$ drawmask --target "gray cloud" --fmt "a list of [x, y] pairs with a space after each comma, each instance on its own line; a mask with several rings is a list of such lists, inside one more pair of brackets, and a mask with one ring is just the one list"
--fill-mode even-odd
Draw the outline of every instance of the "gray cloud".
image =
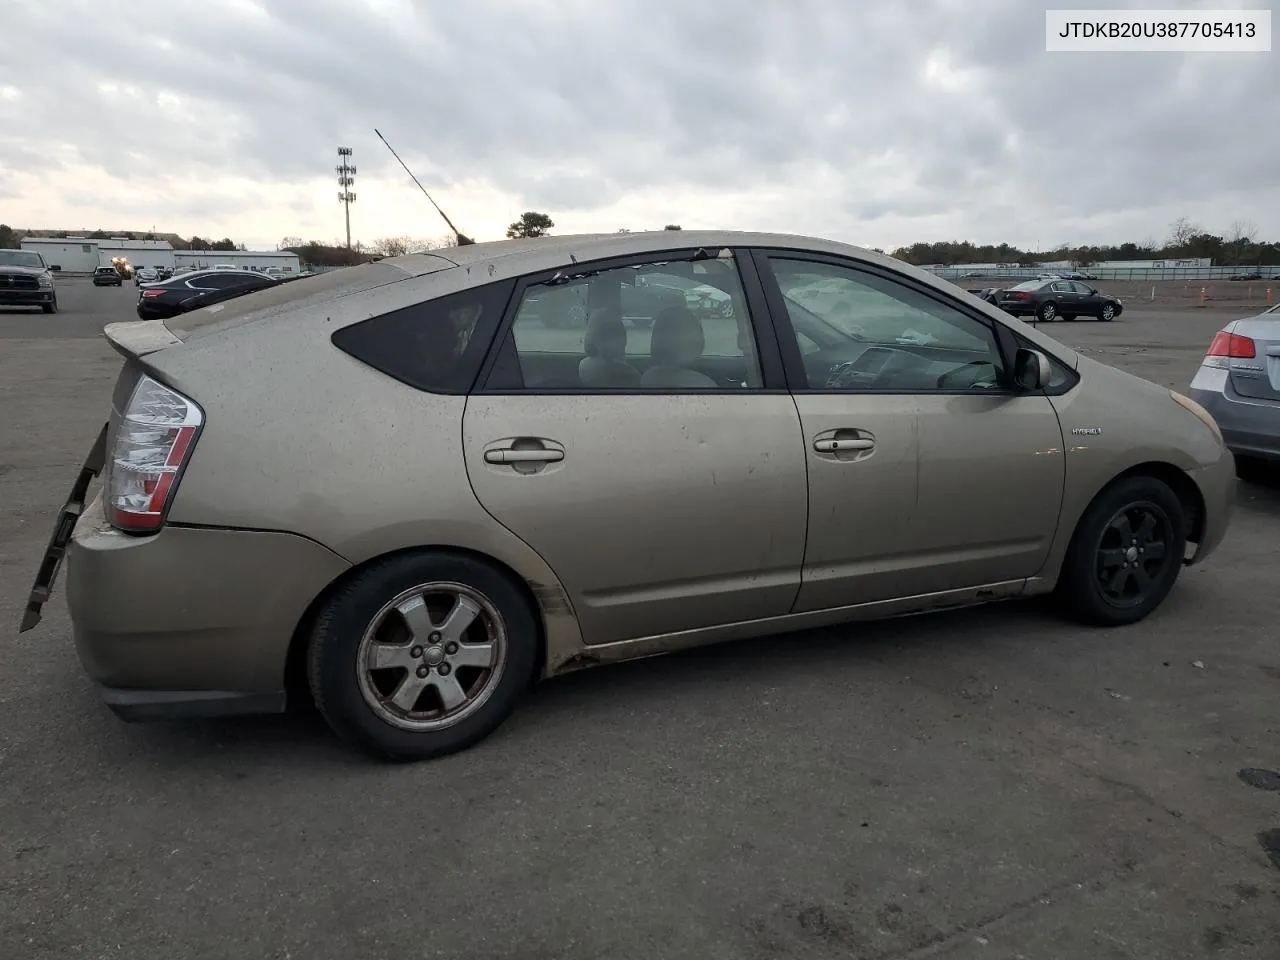
[[[640, 191], [765, 193], [785, 186], [798, 197], [791, 228], [864, 240], [919, 217], [945, 223], [953, 236], [990, 240], [1125, 239], [1103, 233], [1120, 225], [1163, 236], [1170, 209], [1221, 209], [1225, 221], [1246, 214], [1280, 237], [1280, 123], [1273, 92], [1280, 89], [1280, 62], [1275, 55], [1045, 54], [1043, 7], [1020, 0], [921, 0], [908, 4], [844, 4], [821, 0], [710, 0], [686, 5], [639, 0], [434, 4], [337, 2], [220, 4], [134, 1], [11, 4], [5, 18], [12, 35], [49, 37], [53, 42], [7, 47], [10, 82], [22, 95], [0, 101], [0, 164], [17, 172], [48, 173], [63, 160], [58, 145], [72, 143], [83, 161], [139, 187], [166, 176], [213, 180], [232, 172], [264, 184], [290, 184], [328, 176], [336, 143], [356, 146], [361, 175], [403, 176], [371, 132], [382, 128], [430, 190], [473, 177], [520, 196], [520, 206], [558, 213], [599, 209]], [[812, 172], [833, 171], [845, 182], [838, 197], [804, 193]], [[238, 205], [220, 194], [175, 211], [197, 217]], [[731, 227], [760, 227], [749, 207]]]

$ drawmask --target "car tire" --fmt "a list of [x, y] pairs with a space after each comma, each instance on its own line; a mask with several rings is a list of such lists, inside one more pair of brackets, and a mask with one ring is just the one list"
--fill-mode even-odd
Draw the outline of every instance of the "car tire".
[[1107, 303], [1102, 306], [1099, 316], [1101, 320], [1109, 322], [1115, 318], [1116, 313], [1114, 304]]
[[58, 311], [58, 304], [55, 296], [55, 298], [49, 303], [42, 305], [42, 310], [44, 314], [56, 314]]
[[[1069, 618], [1093, 626], [1121, 626], [1141, 621], [1160, 605], [1174, 585], [1182, 565], [1188, 531], [1187, 513], [1177, 495], [1161, 480], [1144, 474], [1118, 480], [1099, 494], [1083, 514], [1072, 537], [1055, 592], [1058, 608]], [[1159, 545], [1160, 556], [1151, 556]], [[1147, 530], [1148, 516], [1153, 525]]]
[[[307, 660], [309, 684], [315, 704], [338, 737], [374, 756], [391, 761], [412, 761], [439, 757], [468, 748], [493, 732], [511, 712], [535, 676], [539, 626], [535, 607], [508, 575], [479, 559], [449, 552], [427, 551], [405, 554], [374, 563], [337, 588], [319, 610], [311, 637]], [[465, 609], [476, 614], [462, 633], [449, 626], [450, 613]], [[416, 606], [416, 632], [395, 606]], [[492, 666], [478, 666], [484, 642], [489, 644]], [[456, 701], [452, 711], [446, 704], [446, 693]]]
[[1050, 302], [1046, 302], [1039, 307], [1036, 312], [1037, 318], [1042, 322], [1053, 322], [1058, 316], [1055, 303]]

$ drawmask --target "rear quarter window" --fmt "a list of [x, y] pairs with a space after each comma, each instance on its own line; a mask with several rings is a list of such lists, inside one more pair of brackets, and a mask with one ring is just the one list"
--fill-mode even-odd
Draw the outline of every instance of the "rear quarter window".
[[511, 279], [468, 289], [417, 304], [350, 325], [332, 333], [333, 345], [373, 368], [421, 391], [449, 394], [465, 394], [471, 389], [512, 295], [516, 281]]

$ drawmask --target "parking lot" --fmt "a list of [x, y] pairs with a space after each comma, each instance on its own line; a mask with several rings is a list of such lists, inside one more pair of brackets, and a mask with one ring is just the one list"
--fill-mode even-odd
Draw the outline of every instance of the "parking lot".
[[[1240, 484], [1234, 522], [1218, 554], [1185, 572], [1166, 605], [1137, 627], [1085, 631], [1028, 603], [792, 634], [574, 674], [542, 685], [509, 722], [476, 749], [429, 764], [381, 766], [343, 748], [309, 709], [285, 717], [143, 726], [120, 723], [104, 708], [77, 661], [60, 590], [39, 629], [17, 636], [19, 617], [53, 520], [104, 417], [119, 360], [99, 335], [104, 322], [134, 319], [135, 290], [59, 280], [59, 315], [0, 311], [0, 622], [9, 625], [0, 678], [0, 958], [249, 958], [699, 958], [1275, 958], [1280, 936], [1280, 794], [1258, 770], [1280, 771], [1280, 647], [1274, 596], [1280, 577], [1280, 483]], [[1213, 333], [1240, 307], [1154, 302], [1131, 307], [1117, 322], [1056, 323], [1046, 331], [1094, 357], [1170, 387], [1185, 389]]]

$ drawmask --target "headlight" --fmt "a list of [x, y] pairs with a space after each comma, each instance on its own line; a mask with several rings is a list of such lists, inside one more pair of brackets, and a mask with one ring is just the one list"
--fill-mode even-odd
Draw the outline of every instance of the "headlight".
[[1174, 401], [1197, 417], [1211, 429], [1221, 443], [1223, 439], [1220, 430], [1212, 416], [1205, 408], [1192, 399], [1170, 389], [1170, 395]]
[[42, 288], [51, 288], [53, 285], [53, 280], [51, 275], [46, 273], [47, 274], [41, 274], [38, 279], [38, 285]]

